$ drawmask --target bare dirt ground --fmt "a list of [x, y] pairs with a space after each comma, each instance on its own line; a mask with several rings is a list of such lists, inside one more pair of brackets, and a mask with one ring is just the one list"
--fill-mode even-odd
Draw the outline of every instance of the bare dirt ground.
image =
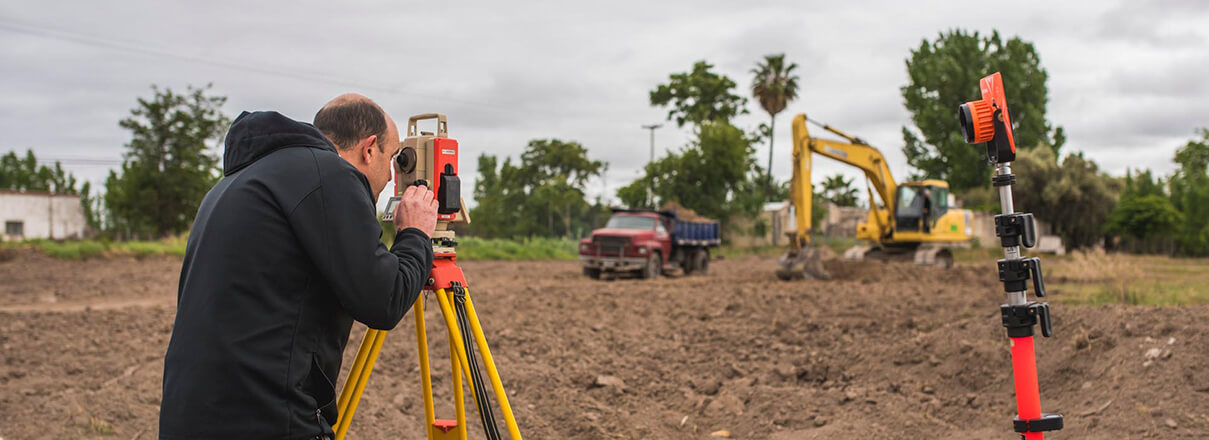
[[[722, 429], [741, 439], [1016, 439], [1010, 431], [1014, 408], [1008, 346], [998, 321], [999, 287], [990, 264], [962, 265], [948, 271], [896, 264], [828, 263], [836, 281], [777, 282], [772, 257], [746, 257], [715, 262], [708, 276], [602, 282], [583, 278], [575, 262], [468, 262], [463, 266], [523, 432], [527, 438], [705, 438]], [[155, 438], [163, 357], [172, 327], [179, 259], [166, 258], [59, 261], [24, 251], [0, 267], [0, 438]], [[1066, 306], [1054, 305], [1055, 338], [1037, 340], [1044, 409], [1066, 414], [1067, 428], [1052, 439], [1209, 438], [1209, 307]], [[414, 329], [410, 315], [390, 334], [352, 426], [350, 438], [423, 438]], [[438, 404], [438, 417], [452, 418], [446, 346], [436, 307], [429, 306], [428, 315]], [[345, 363], [347, 369], [364, 328], [355, 327]]]

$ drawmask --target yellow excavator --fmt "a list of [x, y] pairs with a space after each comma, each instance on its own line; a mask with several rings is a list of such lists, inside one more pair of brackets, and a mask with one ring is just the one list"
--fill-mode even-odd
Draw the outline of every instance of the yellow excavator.
[[[816, 153], [858, 168], [866, 175], [870, 205], [867, 219], [858, 225], [854, 237], [869, 244], [851, 247], [843, 256], [848, 260], [877, 259], [910, 259], [917, 264], [951, 267], [953, 263], [951, 248], [970, 242], [972, 216], [970, 211], [951, 207], [948, 182], [934, 179], [896, 183], [881, 152], [863, 140], [834, 128], [808, 119], [805, 114], [797, 114], [793, 121], [793, 175], [791, 183], [791, 203], [794, 207], [796, 227], [790, 234], [790, 249], [779, 261], [777, 277], [783, 280], [808, 278], [829, 279], [816, 249], [811, 246], [812, 156]], [[807, 127], [807, 121], [847, 140], [843, 141], [811, 137]]]

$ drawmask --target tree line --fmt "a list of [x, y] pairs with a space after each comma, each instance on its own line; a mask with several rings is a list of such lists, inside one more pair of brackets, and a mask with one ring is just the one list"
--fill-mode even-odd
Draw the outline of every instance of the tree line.
[[[1203, 130], [1176, 154], [1177, 171], [1163, 178], [1143, 169], [1119, 179], [1108, 175], [1081, 153], [1063, 154], [1066, 140], [1062, 127], [1046, 119], [1048, 75], [1033, 44], [1018, 38], [953, 29], [923, 41], [904, 59], [909, 82], [899, 89], [912, 124], [902, 127], [902, 151], [913, 171], [909, 177], [945, 179], [967, 208], [995, 211], [998, 207], [997, 195], [988, 184], [991, 171], [980, 147], [964, 143], [954, 114], [957, 104], [979, 97], [978, 80], [990, 72], [1003, 71], [1010, 100], [1019, 158], [1014, 168], [1019, 177], [1016, 206], [1049, 222], [1071, 249], [1102, 243], [1130, 250], [1209, 256], [1209, 207], [1209, 132]], [[736, 82], [704, 59], [652, 86], [647, 104], [666, 110], [666, 119], [693, 130], [689, 142], [644, 166], [641, 176], [617, 190], [616, 197], [624, 206], [650, 209], [674, 201], [705, 216], [730, 223], [732, 219], [753, 217], [768, 202], [786, 200], [789, 182], [775, 180], [768, 171], [777, 155], [773, 142], [776, 119], [797, 97], [801, 79], [795, 73], [798, 66], [779, 53], [759, 58], [751, 70], [751, 89], [741, 93]], [[0, 188], [80, 194], [89, 224], [102, 233], [119, 238], [153, 238], [187, 232], [202, 196], [221, 178], [217, 149], [231, 120], [220, 111], [227, 98], [211, 94], [209, 86], [178, 92], [152, 86], [152, 98], [142, 99], [118, 125], [132, 133], [120, 168], [109, 173], [102, 196], [95, 195], [86, 181], [81, 185], [59, 165], [39, 165], [31, 150], [22, 158], [13, 151], [0, 158]], [[607, 172], [608, 164], [590, 157], [590, 147], [573, 140], [536, 138], [515, 158], [484, 154], [476, 159], [480, 177], [473, 189], [475, 205], [466, 232], [483, 237], [579, 237], [606, 221], [610, 207], [604, 197], [588, 198], [587, 184]], [[835, 174], [816, 186], [815, 213], [822, 214], [822, 202], [855, 207], [860, 197], [852, 179]], [[750, 96], [769, 117], [768, 123], [746, 128], [735, 125], [734, 118], [747, 113]], [[765, 141], [770, 148], [766, 168], [755, 157], [755, 146]]]

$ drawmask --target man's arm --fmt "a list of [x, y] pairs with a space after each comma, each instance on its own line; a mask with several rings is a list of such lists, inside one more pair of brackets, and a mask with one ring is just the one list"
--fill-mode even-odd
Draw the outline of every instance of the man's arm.
[[315, 262], [321, 276], [327, 280], [338, 300], [350, 316], [372, 328], [386, 330], [392, 329], [407, 312], [428, 280], [433, 258], [431, 242], [425, 232], [412, 228], [399, 231], [389, 251], [380, 241], [381, 230], [364, 176], [351, 167], [319, 165], [322, 184], [289, 213], [289, 220], [302, 246]]

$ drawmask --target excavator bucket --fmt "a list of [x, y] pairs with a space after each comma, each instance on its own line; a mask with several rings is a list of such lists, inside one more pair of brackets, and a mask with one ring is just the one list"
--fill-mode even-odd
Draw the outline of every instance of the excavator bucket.
[[804, 246], [799, 249], [790, 251], [779, 259], [779, 267], [776, 274], [779, 280], [793, 280], [808, 279], [829, 280], [830, 276], [823, 266], [820, 253], [817, 248], [810, 246]]

